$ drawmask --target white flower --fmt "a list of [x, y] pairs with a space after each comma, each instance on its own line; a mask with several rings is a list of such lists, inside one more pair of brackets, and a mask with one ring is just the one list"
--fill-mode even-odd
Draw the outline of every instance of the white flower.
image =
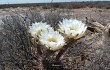
[[38, 22], [33, 23], [35, 24], [31, 24], [33, 25], [29, 27], [29, 31], [34, 38], [38, 37], [42, 34], [41, 33], [46, 31], [53, 30], [52, 26], [51, 28], [50, 25], [46, 24], [48, 23]]
[[58, 33], [60, 32], [54, 31], [50, 31], [48, 32], [43, 32], [39, 38], [39, 40], [41, 44], [46, 46], [47, 48], [48, 49], [54, 51], [61, 49], [65, 44], [65, 42], [64, 37], [60, 34]]
[[87, 28], [87, 27], [83, 22], [76, 19], [63, 19], [63, 21], [58, 23], [61, 23], [59, 25], [59, 29], [60, 27], [59, 31], [64, 34], [70, 38], [77, 39], [83, 36]]

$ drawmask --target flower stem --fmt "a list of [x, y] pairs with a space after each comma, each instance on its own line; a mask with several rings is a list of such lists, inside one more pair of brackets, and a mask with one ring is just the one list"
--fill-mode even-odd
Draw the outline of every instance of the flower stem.
[[60, 50], [56, 57], [56, 61], [57, 59], [58, 61], [63, 54], [68, 48], [70, 46], [72, 46], [70, 45], [74, 43], [74, 41], [70, 41], [67, 45], [65, 45], [63, 49]]
[[42, 52], [40, 47], [42, 46], [36, 43], [36, 39], [34, 39], [34, 47], [38, 48], [37, 49], [37, 51], [39, 55], [42, 55]]

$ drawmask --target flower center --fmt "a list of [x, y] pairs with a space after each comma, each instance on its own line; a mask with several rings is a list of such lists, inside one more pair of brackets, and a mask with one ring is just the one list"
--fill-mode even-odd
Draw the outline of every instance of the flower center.
[[49, 38], [48, 41], [51, 42], [57, 42], [57, 39], [55, 38]]
[[42, 31], [44, 31], [42, 29], [40, 30], [38, 30], [37, 34], [36, 32], [37, 36], [40, 36]]
[[73, 26], [72, 26], [68, 28], [70, 28], [70, 30], [75, 30], [77, 29]]

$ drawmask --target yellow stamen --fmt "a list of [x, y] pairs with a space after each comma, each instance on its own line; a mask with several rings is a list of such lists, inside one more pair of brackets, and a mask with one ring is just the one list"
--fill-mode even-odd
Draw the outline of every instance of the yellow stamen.
[[38, 37], [39, 36], [42, 34], [40, 33], [44, 31], [42, 29], [40, 30], [36, 33]]
[[48, 41], [51, 42], [57, 42], [56, 38], [49, 38]]
[[70, 28], [70, 30], [75, 30], [77, 29], [73, 26], [72, 26], [68, 28]]

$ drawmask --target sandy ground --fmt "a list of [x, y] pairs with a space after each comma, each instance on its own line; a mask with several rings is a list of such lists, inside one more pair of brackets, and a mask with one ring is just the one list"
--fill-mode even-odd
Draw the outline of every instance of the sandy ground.
[[[110, 17], [110, 9], [102, 9], [92, 8], [88, 8], [74, 9], [60, 9], [56, 8], [58, 9], [53, 9], [52, 8], [52, 12], [57, 13], [64, 16], [70, 16], [68, 17], [72, 18], [70, 17], [75, 18], [85, 21], [87, 16], [88, 19], [91, 19], [95, 21], [99, 21], [97, 22], [104, 24], [110, 23], [110, 19], [109, 21]], [[40, 12], [41, 14], [42, 15], [46, 13], [51, 13], [51, 10], [50, 12], [51, 9], [42, 9], [42, 7], [29, 7], [31, 8], [25, 7], [21, 7], [23, 8], [19, 7], [17, 8], [10, 8], [0, 9], [0, 15], [1, 17], [4, 16], [16, 13], [20, 14], [24, 14], [30, 10], [30, 11], [34, 11], [33, 10], [37, 12]]]

